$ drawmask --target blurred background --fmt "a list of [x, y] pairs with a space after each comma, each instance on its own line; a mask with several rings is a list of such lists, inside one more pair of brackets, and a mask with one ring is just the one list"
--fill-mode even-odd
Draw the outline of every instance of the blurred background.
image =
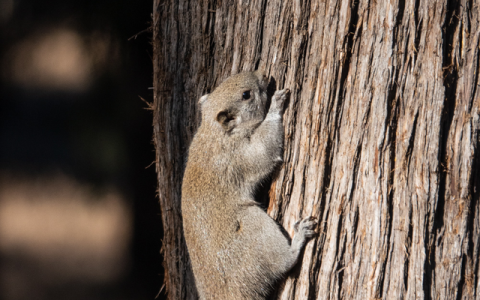
[[152, 70], [150, 36], [152, 1], [72, 0], [0, 0], [0, 300], [39, 299], [155, 299], [163, 283], [160, 253], [161, 239], [161, 222], [158, 202], [155, 196], [156, 180], [152, 139], [152, 114], [140, 97], [152, 101]]

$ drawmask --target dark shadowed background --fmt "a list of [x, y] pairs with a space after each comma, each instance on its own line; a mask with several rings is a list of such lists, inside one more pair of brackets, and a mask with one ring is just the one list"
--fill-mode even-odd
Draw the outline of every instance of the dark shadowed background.
[[154, 148], [152, 144], [152, 117], [141, 97], [148, 101], [153, 97], [150, 88], [152, 82], [150, 32], [146, 31], [129, 40], [132, 36], [150, 27], [152, 2], [148, 1], [73, 0], [0, 0], [0, 294], [0, 298], [7, 300], [34, 299], [155, 299], [163, 281], [160, 254], [161, 228], [158, 202], [155, 196], [156, 180], [154, 166], [148, 167], [154, 159]]

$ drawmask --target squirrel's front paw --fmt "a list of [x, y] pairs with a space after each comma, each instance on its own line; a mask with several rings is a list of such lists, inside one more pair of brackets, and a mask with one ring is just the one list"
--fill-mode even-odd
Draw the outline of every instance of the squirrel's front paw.
[[290, 90], [288, 89], [284, 89], [282, 90], [277, 90], [274, 94], [272, 98], [270, 110], [273, 111], [277, 111], [282, 112], [283, 110], [284, 104], [290, 93]]

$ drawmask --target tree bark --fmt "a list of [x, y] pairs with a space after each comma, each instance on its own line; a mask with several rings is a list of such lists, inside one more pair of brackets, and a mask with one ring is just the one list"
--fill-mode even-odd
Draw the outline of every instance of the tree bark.
[[163, 248], [166, 290], [169, 299], [197, 299], [182, 232], [180, 205], [181, 180], [188, 147], [199, 120], [197, 100], [232, 74], [247, 70], [262, 69], [276, 80], [277, 89], [291, 89], [291, 99], [284, 118], [286, 138], [283, 166], [271, 186], [268, 213], [292, 234], [294, 221], [312, 214], [319, 219], [318, 237], [307, 245], [302, 262], [278, 289], [276, 298], [284, 299], [480, 299], [480, 148], [480, 79], [480, 0], [440, 0], [378, 1], [357, 0], [286, 1], [278, 0], [225, 1], [154, 0], [153, 23], [154, 99], [154, 135], [160, 202], [164, 227]]

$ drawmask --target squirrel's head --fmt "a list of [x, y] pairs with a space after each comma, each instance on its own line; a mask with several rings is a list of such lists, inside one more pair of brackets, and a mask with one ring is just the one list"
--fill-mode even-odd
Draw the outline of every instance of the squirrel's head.
[[259, 70], [254, 72], [248, 72], [240, 73], [230, 77], [218, 86], [212, 93], [202, 96], [199, 101], [201, 105], [202, 117], [202, 123], [210, 124], [214, 126], [218, 126], [223, 130], [230, 132], [237, 127], [250, 121], [260, 121], [264, 119], [266, 114], [268, 78]]

